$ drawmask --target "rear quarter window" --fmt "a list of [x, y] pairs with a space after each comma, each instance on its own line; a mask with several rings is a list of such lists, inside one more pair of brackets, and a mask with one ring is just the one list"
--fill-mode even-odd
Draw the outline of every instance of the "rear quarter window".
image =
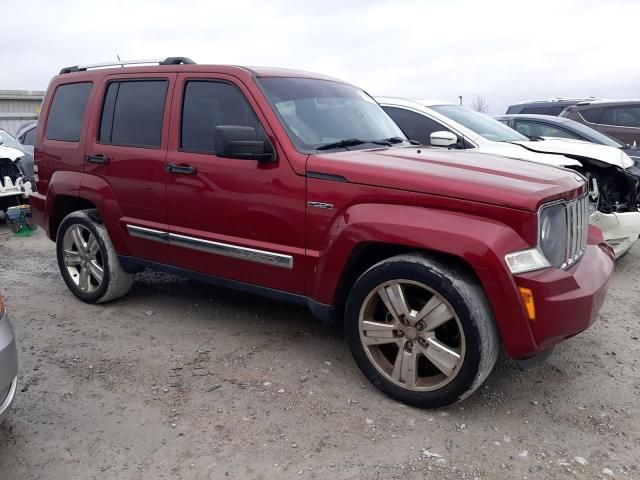
[[579, 113], [585, 121], [595, 124], [597, 123], [601, 115], [603, 108], [587, 108], [589, 109], [580, 110]]
[[80, 83], [66, 84], [58, 86], [55, 92], [51, 106], [49, 111], [45, 135], [47, 139], [52, 140], [75, 142], [79, 141], [85, 112], [92, 86], [92, 82], [84, 82]]

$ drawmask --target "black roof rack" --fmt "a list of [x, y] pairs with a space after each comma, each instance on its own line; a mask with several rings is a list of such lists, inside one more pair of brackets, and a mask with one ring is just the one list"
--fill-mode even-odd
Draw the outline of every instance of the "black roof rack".
[[126, 66], [147, 64], [168, 65], [195, 64], [194, 61], [187, 57], [169, 57], [162, 59], [129, 60], [114, 62], [110, 62], [87, 65], [79, 65], [62, 68], [59, 74], [64, 74], [82, 71], [86, 71], [90, 69], [119, 66], [123, 67]]

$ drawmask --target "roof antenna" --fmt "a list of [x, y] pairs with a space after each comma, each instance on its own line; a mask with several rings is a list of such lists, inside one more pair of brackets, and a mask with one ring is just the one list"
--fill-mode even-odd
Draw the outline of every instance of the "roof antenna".
[[[120, 55], [116, 53], [116, 56], [119, 62], [122, 62], [119, 56]], [[124, 68], [124, 65], [121, 65], [121, 68]]]

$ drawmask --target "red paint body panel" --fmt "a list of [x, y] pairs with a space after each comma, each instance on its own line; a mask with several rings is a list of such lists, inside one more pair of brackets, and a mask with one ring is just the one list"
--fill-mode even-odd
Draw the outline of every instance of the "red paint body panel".
[[167, 163], [193, 166], [198, 170], [195, 175], [165, 174], [167, 202], [172, 207], [168, 209], [169, 232], [193, 237], [293, 256], [293, 268], [289, 269], [263, 264], [255, 264], [242, 259], [228, 257], [171, 245], [171, 263], [195, 271], [300, 294], [305, 293], [305, 226], [305, 178], [296, 174], [260, 106], [249, 89], [235, 77], [228, 74], [194, 73], [179, 75], [173, 100], [173, 111], [180, 112], [185, 84], [190, 80], [226, 82], [236, 86], [242, 93], [256, 114], [276, 150], [278, 162], [263, 164], [253, 161], [223, 158], [207, 153], [196, 153], [180, 150], [180, 115], [173, 115], [171, 122]]
[[345, 176], [350, 182], [418, 192], [427, 192], [433, 195], [522, 209], [537, 211], [541, 203], [561, 198], [571, 199], [585, 192], [585, 183], [560, 168], [541, 168], [541, 164], [463, 150], [445, 151], [420, 147], [398, 147], [310, 156], [308, 170]]
[[[44, 102], [36, 140], [35, 160], [41, 177], [31, 204], [37, 223], [47, 229], [59, 195], [82, 197], [98, 207], [118, 253], [276, 290], [327, 305], [335, 303], [337, 287], [351, 255], [359, 246], [373, 242], [398, 245], [419, 251], [441, 252], [461, 259], [473, 269], [489, 299], [507, 353], [518, 358], [529, 357], [590, 326], [602, 302], [613, 267], [612, 256], [601, 246], [597, 231], [592, 228], [587, 252], [582, 260], [568, 270], [549, 269], [513, 277], [504, 262], [504, 254], [536, 246], [537, 238], [537, 209], [546, 202], [561, 198], [572, 199], [584, 192], [584, 183], [567, 170], [471, 152], [446, 151], [409, 147], [308, 155], [296, 150], [256, 82], [256, 76], [279, 76], [330, 79], [315, 74], [272, 69], [198, 65], [176, 65], [97, 70], [61, 75], [53, 79]], [[183, 86], [188, 79], [222, 80], [237, 87], [252, 107], [277, 153], [277, 162], [267, 164], [181, 151], [179, 143]], [[161, 148], [149, 149], [103, 145], [96, 142], [104, 91], [109, 78], [167, 78], [170, 82], [166, 100]], [[60, 83], [92, 81], [94, 85], [79, 142], [53, 142], [43, 139], [53, 91]], [[292, 269], [130, 236], [127, 224], [194, 238], [292, 256]], [[517, 287], [532, 288], [538, 315], [535, 322], [528, 321]], [[166, 163], [192, 165], [198, 170], [195, 175], [175, 175], [165, 171]], [[112, 160], [106, 165], [84, 164], [84, 155], [102, 153]], [[344, 178], [348, 181], [334, 181], [306, 176], [310, 171]], [[309, 207], [306, 202], [320, 202], [333, 205], [325, 209]]]
[[614, 268], [613, 255], [609, 247], [605, 244], [600, 231], [593, 225], [590, 229], [589, 245], [581, 261], [567, 270], [550, 269], [519, 275], [515, 278], [517, 286], [532, 289], [536, 311], [536, 320], [530, 322], [535, 338], [540, 350], [545, 350], [564, 340], [585, 330], [597, 319], [597, 314], [604, 301], [610, 278]]

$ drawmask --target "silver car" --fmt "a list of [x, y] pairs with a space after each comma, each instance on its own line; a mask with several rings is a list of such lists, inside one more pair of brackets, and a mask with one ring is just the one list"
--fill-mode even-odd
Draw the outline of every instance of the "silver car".
[[0, 423], [2, 423], [7, 415], [16, 393], [18, 364], [17, 359], [17, 351], [13, 329], [10, 323], [2, 298], [0, 296]]

